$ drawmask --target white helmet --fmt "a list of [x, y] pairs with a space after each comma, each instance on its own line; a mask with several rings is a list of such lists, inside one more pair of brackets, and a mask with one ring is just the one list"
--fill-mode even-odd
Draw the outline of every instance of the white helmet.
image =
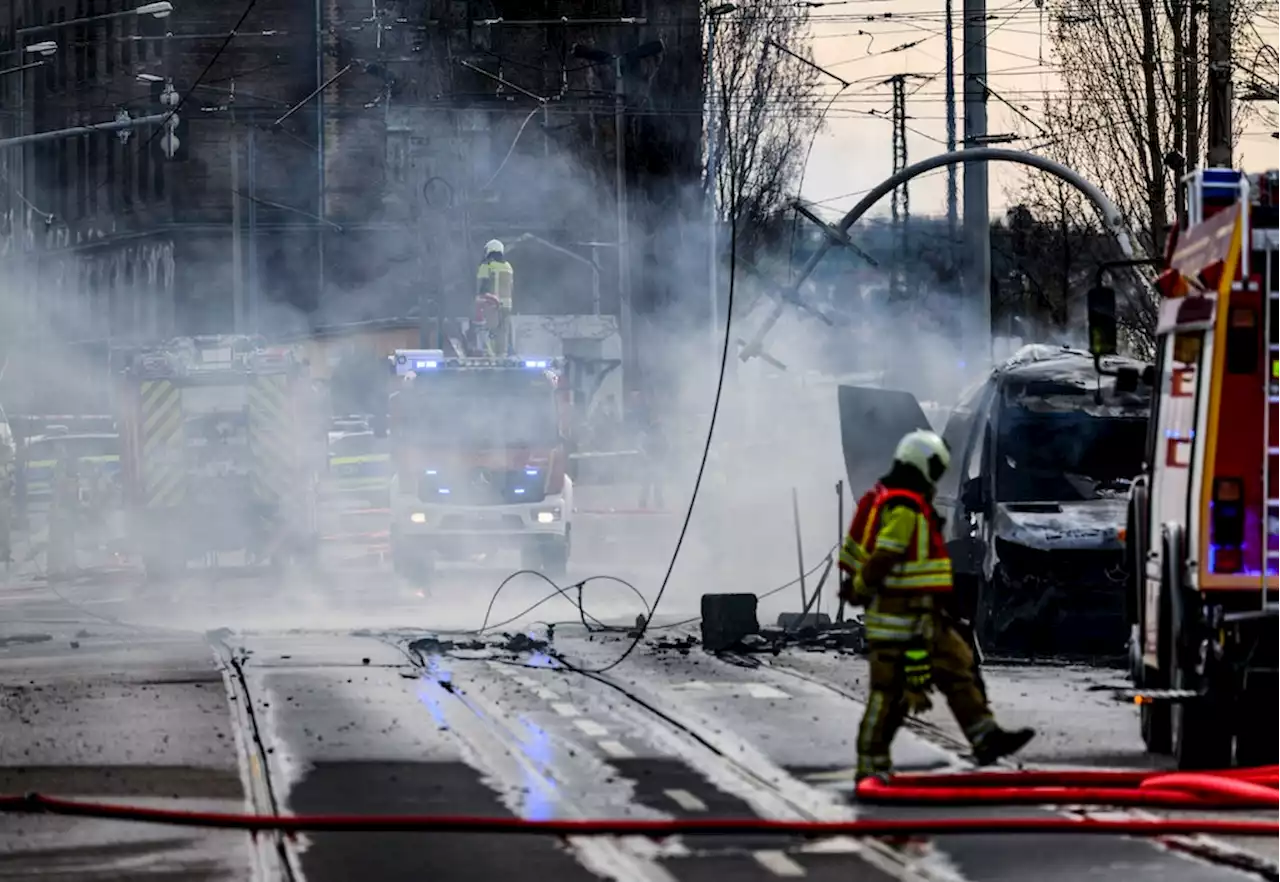
[[903, 437], [897, 446], [894, 455], [894, 461], [916, 468], [931, 484], [936, 484], [950, 465], [950, 451], [945, 441], [936, 433], [926, 430], [916, 430]]
[[485, 253], [487, 254], [496, 253], [501, 255], [504, 254], [504, 245], [500, 240], [494, 239], [486, 243], [485, 248]]

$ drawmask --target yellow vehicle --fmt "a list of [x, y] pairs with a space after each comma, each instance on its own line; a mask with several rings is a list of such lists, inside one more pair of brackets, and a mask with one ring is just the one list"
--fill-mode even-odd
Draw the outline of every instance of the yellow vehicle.
[[377, 438], [372, 430], [338, 434], [329, 441], [328, 478], [325, 484], [326, 495], [336, 499], [364, 502], [376, 507], [385, 507], [388, 503], [388, 495], [391, 471], [389, 441], [385, 438]]
[[117, 480], [120, 468], [119, 435], [109, 433], [61, 434], [56, 432], [28, 438], [22, 449], [18, 478], [19, 491], [26, 504], [47, 502], [51, 495], [54, 474], [61, 451], [77, 460], [77, 473], [99, 473], [106, 479]]

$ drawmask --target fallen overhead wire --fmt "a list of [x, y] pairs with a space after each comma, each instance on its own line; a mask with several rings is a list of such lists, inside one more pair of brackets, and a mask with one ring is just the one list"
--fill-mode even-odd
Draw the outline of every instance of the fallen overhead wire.
[[551, 836], [642, 836], [656, 839], [680, 835], [761, 835], [815, 838], [842, 836], [865, 837], [974, 834], [1040, 834], [1055, 833], [1162, 837], [1176, 835], [1206, 834], [1271, 837], [1280, 833], [1278, 822], [1208, 818], [1147, 820], [1052, 817], [1014, 818], [863, 819], [844, 821], [797, 821], [750, 818], [723, 819], [695, 818], [660, 820], [614, 819], [534, 820], [454, 815], [278, 815], [180, 810], [64, 799], [36, 794], [0, 796], [0, 812], [85, 817], [176, 826], [287, 833], [314, 832], [430, 832]]

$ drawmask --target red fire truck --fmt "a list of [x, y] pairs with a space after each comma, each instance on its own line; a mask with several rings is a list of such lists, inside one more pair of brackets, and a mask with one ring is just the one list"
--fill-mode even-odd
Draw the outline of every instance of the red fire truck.
[[[1160, 277], [1155, 390], [1144, 474], [1131, 485], [1126, 545], [1136, 575], [1131, 610], [1133, 690], [1125, 696], [1139, 705], [1141, 733], [1149, 752], [1173, 754], [1182, 769], [1275, 763], [1277, 751], [1277, 586], [1280, 449], [1278, 332], [1276, 171], [1250, 177], [1229, 169], [1203, 169], [1186, 177], [1187, 224], [1171, 237], [1166, 267]], [[1091, 332], [1096, 336], [1096, 314], [1090, 313]]]
[[436, 561], [514, 550], [521, 552], [522, 565], [554, 577], [564, 574], [570, 550], [573, 482], [566, 472], [570, 398], [558, 360], [526, 357], [474, 358], [446, 357], [440, 350], [398, 350], [390, 357], [398, 388], [390, 396], [389, 418], [393, 475], [390, 485], [390, 544], [395, 571], [416, 580], [430, 575]]

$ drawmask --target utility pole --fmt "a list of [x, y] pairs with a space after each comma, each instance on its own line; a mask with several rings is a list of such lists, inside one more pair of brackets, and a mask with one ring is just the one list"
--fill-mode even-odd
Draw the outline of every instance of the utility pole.
[[[1199, 40], [1199, 15], [1203, 8], [1202, 3], [1192, 0], [1188, 6], [1188, 32], [1185, 56], [1185, 71], [1184, 80], [1185, 86], [1186, 116], [1184, 157], [1187, 171], [1199, 163], [1200, 147], [1200, 63], [1198, 52]], [[1179, 200], [1181, 205], [1186, 200]]]
[[[903, 297], [905, 286], [904, 280], [907, 251], [906, 242], [909, 217], [909, 193], [907, 184], [894, 189], [892, 196], [891, 211], [894, 239], [894, 254], [890, 285], [890, 300], [897, 301]], [[892, 125], [893, 174], [897, 174], [907, 166], [905, 91], [906, 75], [899, 74], [890, 78], [893, 98]]]
[[1230, 168], [1233, 164], [1232, 141], [1232, 79], [1231, 8], [1230, 0], [1208, 0], [1208, 26], [1209, 60], [1207, 76], [1208, 104], [1208, 127], [1207, 162], [1208, 167]]
[[[982, 367], [990, 357], [991, 343], [990, 247], [989, 235], [988, 170], [985, 163], [965, 163], [964, 174], [964, 209], [963, 213], [965, 268], [963, 276], [965, 297], [971, 305], [964, 349], [966, 359], [974, 357]], [[964, 148], [982, 147], [987, 132], [986, 91], [987, 66], [986, 62], [987, 16], [985, 0], [963, 0]]]
[[235, 108], [235, 82], [233, 78], [229, 83], [230, 94], [228, 108], [230, 116], [229, 143], [231, 218], [231, 249], [233, 284], [233, 322], [234, 334], [245, 334], [245, 309], [241, 225], [239, 136]]
[[618, 254], [619, 320], [623, 367], [623, 381], [632, 388], [639, 388], [634, 348], [630, 269], [630, 249], [628, 215], [628, 200], [626, 168], [625, 82], [623, 72], [623, 55], [614, 56], [615, 90], [615, 176]]
[[719, 327], [718, 267], [719, 261], [718, 230], [718, 207], [717, 203], [719, 158], [718, 148], [719, 122], [716, 87], [715, 52], [718, 19], [736, 10], [736, 4], [724, 3], [707, 9], [708, 34], [707, 39], [707, 90], [708, 100], [707, 123], [707, 170], [708, 249], [709, 255], [709, 323], [712, 364], [718, 365], [722, 348], [722, 342]]
[[[945, 51], [946, 55], [945, 74], [946, 130], [947, 152], [954, 152], [956, 148], [956, 106], [954, 62], [953, 0], [946, 0], [945, 9]], [[954, 271], [956, 261], [956, 245], [958, 221], [957, 190], [957, 166], [949, 165], [947, 169], [947, 218], [948, 240], [948, 267]]]

